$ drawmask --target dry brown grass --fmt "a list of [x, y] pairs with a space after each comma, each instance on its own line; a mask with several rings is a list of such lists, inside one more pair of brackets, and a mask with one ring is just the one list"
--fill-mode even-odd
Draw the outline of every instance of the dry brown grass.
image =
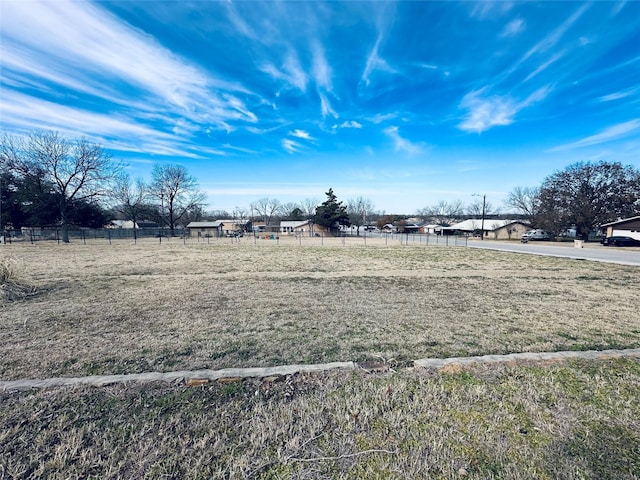
[[310, 239], [301, 245], [294, 240], [198, 244], [142, 242], [135, 246], [125, 243], [11, 245], [0, 250], [0, 259], [12, 258], [21, 279], [38, 288], [39, 295], [5, 303], [0, 316], [0, 379], [108, 373], [385, 358], [396, 370], [382, 375], [337, 372], [209, 384], [200, 386], [137, 384], [0, 393], [0, 478], [127, 478], [396, 479], [415, 478], [452, 479], [640, 479], [640, 362], [636, 359], [573, 362], [542, 366], [477, 366], [450, 374], [404, 370], [401, 365], [420, 357], [586, 348], [639, 347], [640, 323], [637, 312], [638, 268], [461, 248], [335, 241]]
[[640, 318], [637, 313], [637, 293], [640, 289], [638, 268], [557, 258], [548, 258], [463, 248], [366, 244], [323, 240], [324, 245], [298, 245], [246, 239], [241, 243], [184, 244], [180, 241], [158, 243], [70, 244], [11, 245], [0, 252], [8, 252], [22, 265], [23, 275], [41, 294], [4, 305], [1, 320], [0, 377], [4, 379], [269, 365], [383, 358], [398, 366], [417, 358], [574, 349], [639, 347], [640, 343]]
[[23, 299], [35, 293], [35, 288], [25, 283], [19, 276], [19, 268], [15, 259], [9, 256], [2, 256], [0, 259], [0, 306], [4, 306], [8, 302]]
[[640, 362], [636, 358], [598, 362], [573, 362], [550, 366], [479, 366], [451, 375], [420, 371], [371, 376], [361, 372], [313, 374], [194, 387], [158, 385], [120, 385], [103, 388], [74, 388], [0, 395], [0, 478], [66, 478], [283, 479], [567, 479], [640, 479]]

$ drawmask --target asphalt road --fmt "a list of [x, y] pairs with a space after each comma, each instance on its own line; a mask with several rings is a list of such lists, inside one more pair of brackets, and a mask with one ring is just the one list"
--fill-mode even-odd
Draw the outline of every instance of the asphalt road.
[[504, 242], [488, 240], [483, 241], [477, 240], [469, 240], [468, 247], [475, 248], [483, 248], [504, 251], [538, 255], [553, 256], [602, 262], [636, 266], [640, 266], [640, 248], [632, 247], [607, 247], [594, 243], [585, 243], [583, 248], [575, 248], [573, 243], [541, 242], [531, 241], [525, 244], [513, 242]]

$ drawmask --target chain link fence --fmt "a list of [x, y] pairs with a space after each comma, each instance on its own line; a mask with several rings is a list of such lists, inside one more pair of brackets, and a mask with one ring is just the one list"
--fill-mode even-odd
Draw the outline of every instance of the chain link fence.
[[[455, 247], [456, 246], [467, 246], [468, 237], [456, 235], [412, 234], [367, 232], [357, 235], [328, 236], [320, 234], [266, 233], [246, 233], [241, 235], [233, 234], [223, 236], [191, 234], [189, 230], [183, 228], [171, 230], [167, 228], [145, 228], [141, 229], [68, 229], [69, 242], [87, 244], [115, 244], [119, 243], [136, 244], [140, 242], [147, 244], [154, 243], [215, 244], [293, 245], [320, 245], [365, 246], [370, 245], [381, 246], [414, 245]], [[45, 228], [26, 228], [21, 231], [4, 235], [5, 244], [18, 243], [63, 243], [63, 233], [61, 229]]]

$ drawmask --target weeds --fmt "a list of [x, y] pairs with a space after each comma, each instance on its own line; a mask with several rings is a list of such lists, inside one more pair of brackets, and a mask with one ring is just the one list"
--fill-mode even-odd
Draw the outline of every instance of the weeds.
[[[235, 367], [271, 366], [276, 364], [374, 360], [380, 357], [394, 359], [394, 366], [408, 366], [417, 358], [459, 356], [595, 348], [634, 348], [640, 345], [640, 324], [635, 293], [640, 287], [637, 268], [560, 259], [458, 248], [398, 246], [309, 247], [294, 245], [249, 244], [220, 245], [144, 244], [95, 246], [68, 245], [63, 248], [42, 244], [34, 248], [13, 244], [11, 253], [38, 291], [47, 293], [19, 302], [6, 302], [0, 322], [3, 346], [0, 352], [0, 376], [4, 379]], [[605, 280], [579, 280], [594, 274]]]
[[[200, 385], [115, 385], [99, 389], [86, 387], [0, 394], [0, 471], [8, 477], [61, 479], [66, 478], [279, 478], [343, 478], [522, 479], [559, 479], [610, 478], [633, 479], [639, 478], [640, 412], [640, 362], [636, 358], [607, 361], [573, 362], [548, 366], [477, 366], [453, 375], [422, 371], [371, 374], [363, 371], [306, 374]], [[611, 392], [606, 402], [585, 392]]]
[[9, 301], [13, 301], [25, 298], [35, 293], [35, 288], [26, 284], [19, 279], [18, 270], [18, 262], [14, 259], [10, 257], [0, 258], [0, 304], [4, 304]]

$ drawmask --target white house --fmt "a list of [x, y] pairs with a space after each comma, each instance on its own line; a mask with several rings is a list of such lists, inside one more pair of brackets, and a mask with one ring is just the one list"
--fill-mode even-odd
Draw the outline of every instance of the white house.
[[519, 220], [506, 219], [502, 220], [494, 219], [483, 219], [472, 218], [447, 227], [442, 227], [443, 234], [451, 234], [462, 233], [466, 234], [478, 232], [482, 229], [484, 238], [501, 239], [511, 239], [520, 238], [524, 232], [530, 228], [529, 224], [523, 221]]
[[640, 240], [640, 216], [630, 217], [631, 218], [621, 219], [616, 221], [601, 225], [601, 228], [606, 229], [606, 237], [617, 236], [626, 236]]

